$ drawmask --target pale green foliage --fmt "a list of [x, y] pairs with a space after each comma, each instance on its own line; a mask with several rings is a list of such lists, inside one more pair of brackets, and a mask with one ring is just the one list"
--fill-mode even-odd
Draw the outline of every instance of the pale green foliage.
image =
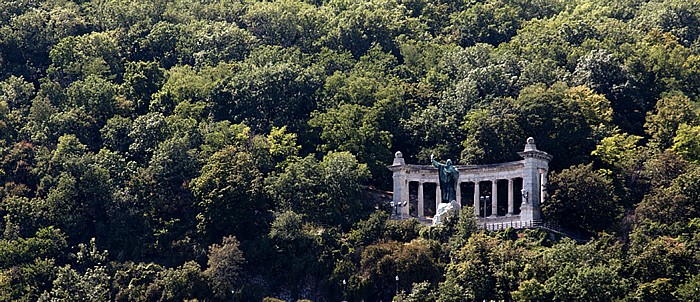
[[698, 295], [700, 290], [700, 274], [697, 274], [692, 277], [685, 283], [680, 285], [674, 295], [679, 299], [683, 301], [694, 302], [700, 301], [700, 295]]
[[51, 49], [50, 55], [52, 64], [47, 73], [61, 80], [63, 84], [67, 84], [73, 81], [81, 79], [86, 79], [88, 75], [105, 76], [113, 75], [119, 72], [121, 67], [121, 53], [120, 55], [117, 39], [117, 32], [96, 32], [81, 36], [72, 36], [62, 39], [56, 46]]
[[389, 132], [380, 129], [379, 122], [376, 112], [373, 108], [360, 105], [344, 104], [323, 113], [315, 113], [309, 123], [313, 127], [321, 128], [321, 139], [325, 142], [318, 147], [319, 151], [327, 152], [333, 150], [349, 152], [356, 155], [359, 160], [373, 168], [374, 174], [378, 174], [379, 165], [383, 169], [382, 162], [390, 157], [391, 136]]
[[677, 131], [682, 123], [691, 126], [697, 125], [698, 121], [697, 115], [689, 98], [683, 95], [674, 95], [660, 99], [657, 103], [654, 111], [647, 114], [645, 126], [646, 132], [651, 138], [650, 145], [662, 150], [671, 147]]
[[434, 294], [431, 290], [430, 282], [426, 281], [417, 283], [413, 283], [412, 289], [408, 293], [404, 291], [394, 297], [392, 301], [397, 302], [418, 302], [435, 300]]
[[642, 148], [638, 144], [642, 137], [625, 133], [616, 133], [611, 136], [603, 138], [592, 153], [593, 156], [595, 156], [605, 164], [616, 167], [623, 167], [625, 163], [635, 158]]
[[51, 227], [38, 230], [34, 237], [26, 238], [7, 239], [0, 240], [0, 268], [5, 269], [33, 261], [34, 259], [51, 258], [57, 257], [67, 246], [66, 238], [63, 232], [57, 229]]
[[535, 279], [523, 280], [519, 285], [518, 290], [512, 293], [514, 300], [520, 302], [543, 302], [548, 300], [546, 290], [543, 284], [542, 284], [537, 280]]
[[577, 86], [569, 88], [564, 92], [565, 98], [578, 105], [589, 125], [593, 130], [593, 134], [597, 136], [604, 135], [612, 131], [613, 116], [614, 112], [610, 101], [604, 95], [595, 93], [593, 90], [585, 86]]
[[465, 301], [489, 299], [507, 299], [510, 292], [515, 290], [513, 281], [516, 280], [518, 272], [523, 270], [528, 252], [514, 246], [512, 241], [504, 241], [481, 234], [475, 234], [461, 248], [453, 250], [451, 255], [452, 261], [447, 265], [445, 273], [445, 281], [438, 286], [439, 297], [438, 301]]
[[700, 163], [700, 126], [693, 126], [685, 124], [680, 124], [676, 133], [676, 135], [673, 139], [673, 145], [671, 149], [675, 151], [685, 159], [694, 163]]
[[187, 65], [183, 66], [174, 67], [168, 70], [166, 76], [167, 79], [160, 90], [152, 95], [153, 99], [150, 104], [150, 110], [168, 114], [172, 112], [178, 104], [184, 101], [196, 102], [209, 99], [215, 88], [222, 84], [235, 70], [233, 65], [223, 63], [214, 66], [197, 69]]

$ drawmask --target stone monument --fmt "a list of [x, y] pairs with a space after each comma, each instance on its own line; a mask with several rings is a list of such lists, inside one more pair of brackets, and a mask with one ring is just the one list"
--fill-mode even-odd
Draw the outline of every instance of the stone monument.
[[[401, 218], [415, 217], [426, 223], [430, 222], [437, 223], [441, 221], [439, 216], [452, 208], [459, 209], [463, 206], [472, 206], [480, 227], [492, 230], [503, 229], [509, 227], [522, 228], [535, 226], [541, 222], [541, 204], [545, 201], [548, 170], [548, 165], [553, 157], [547, 153], [537, 149], [534, 139], [530, 137], [526, 141], [524, 150], [518, 153], [523, 159], [519, 161], [484, 165], [452, 165], [451, 160], [442, 165], [431, 158], [432, 165], [414, 165], [406, 164], [402, 152], [396, 152], [393, 164], [387, 168], [393, 172], [393, 202], [402, 206], [397, 209]], [[435, 188], [435, 194], [424, 192], [428, 188]], [[426, 216], [426, 209], [437, 214], [432, 216]], [[435, 200], [428, 199], [435, 195]]]

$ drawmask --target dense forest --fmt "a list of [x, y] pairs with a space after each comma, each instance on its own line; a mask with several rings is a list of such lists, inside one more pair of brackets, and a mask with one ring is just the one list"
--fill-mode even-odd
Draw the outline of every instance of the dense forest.
[[[695, 0], [0, 0], [0, 301], [341, 301], [700, 301], [700, 3]], [[467, 209], [438, 226], [428, 227], [415, 220], [390, 220], [390, 205], [378, 196], [391, 189], [390, 165], [395, 151], [401, 151], [409, 164], [427, 164], [430, 154], [462, 164], [482, 164], [516, 160], [528, 135], [535, 138], [538, 148], [554, 156], [543, 217], [591, 240], [573, 241], [537, 229], [482, 232]]]

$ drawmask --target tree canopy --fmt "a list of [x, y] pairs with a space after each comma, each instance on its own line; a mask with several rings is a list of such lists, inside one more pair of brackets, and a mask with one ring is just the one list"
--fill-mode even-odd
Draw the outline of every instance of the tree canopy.
[[[49, 301], [70, 299], [92, 301], [226, 301], [230, 300], [397, 301], [697, 301], [700, 268], [698, 227], [700, 208], [700, 6], [694, 0], [483, 0], [471, 1], [385, 0], [35, 0], [0, 1], [0, 300]], [[462, 164], [488, 164], [516, 160], [528, 136], [536, 138], [538, 148], [554, 155], [543, 218], [584, 236], [588, 243], [575, 242], [541, 230], [480, 231], [468, 209], [436, 226], [425, 226], [416, 220], [390, 221], [391, 174], [386, 168], [400, 150], [408, 164], [427, 164], [431, 154]]]

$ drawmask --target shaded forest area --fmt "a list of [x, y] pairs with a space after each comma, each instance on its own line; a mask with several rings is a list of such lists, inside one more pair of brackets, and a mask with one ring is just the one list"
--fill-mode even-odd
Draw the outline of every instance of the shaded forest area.
[[[0, 0], [0, 301], [229, 301], [287, 300], [348, 301], [700, 301], [700, 15], [700, 2], [683, 0], [452, 0], [74, 0]], [[413, 220], [389, 221], [389, 206], [367, 196], [369, 186], [390, 191], [389, 165], [395, 151], [402, 151], [408, 163], [427, 163], [431, 153], [463, 165], [516, 160], [527, 136], [535, 137], [538, 147], [554, 156], [544, 215], [549, 220], [594, 239], [581, 244], [536, 230], [487, 233], [478, 231], [468, 209], [437, 227], [426, 227]]]

